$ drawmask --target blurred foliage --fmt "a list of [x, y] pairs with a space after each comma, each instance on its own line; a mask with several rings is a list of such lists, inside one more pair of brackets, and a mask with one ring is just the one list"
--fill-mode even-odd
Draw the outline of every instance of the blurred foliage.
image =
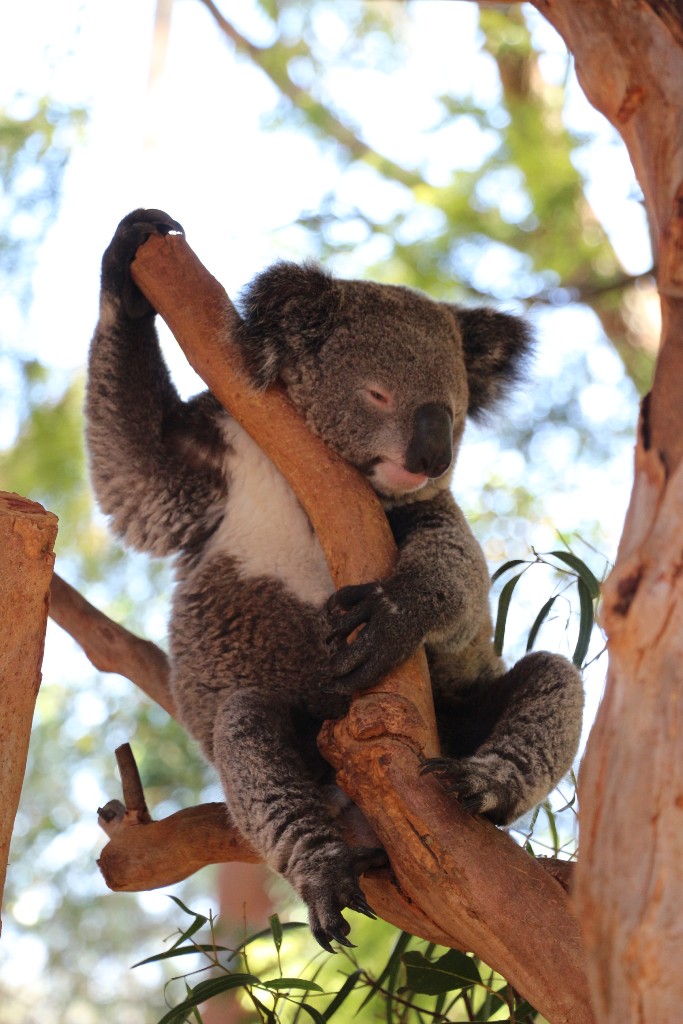
[[[24, 308], [30, 299], [30, 278], [27, 271], [47, 228], [56, 216], [58, 198], [65, 166], [72, 148], [77, 142], [86, 118], [85, 109], [59, 107], [46, 96], [31, 101], [18, 95], [10, 109], [0, 109], [0, 212], [0, 262], [3, 272], [3, 292], [9, 281], [20, 282], [18, 295]], [[13, 111], [19, 107], [23, 108], [21, 116]]]
[[[654, 348], [650, 331], [643, 326], [642, 303], [654, 288], [649, 274], [633, 279], [623, 271], [588, 201], [579, 159], [592, 140], [568, 129], [563, 118], [566, 84], [546, 76], [534, 32], [534, 14], [516, 7], [481, 10], [477, 70], [493, 83], [493, 99], [477, 86], [433, 97], [431, 125], [409, 161], [401, 143], [401, 109], [389, 108], [386, 117], [398, 126], [394, 146], [373, 145], [373, 127], [365, 122], [361, 88], [354, 107], [338, 76], [391, 75], [401, 69], [411, 50], [414, 5], [352, 0], [255, 0], [262, 26], [258, 44], [208, 0], [201, 0], [240, 58], [254, 62], [278, 91], [278, 100], [263, 118], [265, 130], [297, 129], [314, 137], [345, 171], [348, 184], [298, 219], [294, 257], [313, 254], [339, 271], [414, 286], [451, 301], [494, 301], [529, 313], [543, 340], [532, 386], [519, 390], [514, 417], [501, 414], [468, 433], [456, 478], [456, 492], [492, 562], [524, 560], [525, 570], [502, 617], [506, 655], [519, 656], [533, 628], [550, 647], [564, 644], [570, 657], [585, 640], [588, 608], [579, 580], [595, 599], [583, 571], [529, 552], [529, 522], [537, 545], [555, 549], [553, 495], [571, 493], [580, 471], [588, 498], [577, 508], [571, 541], [601, 579], [606, 562], [591, 549], [603, 543], [598, 485], [613, 468], [617, 442], [632, 437], [637, 394], [649, 386]], [[29, 992], [0, 980], [0, 996], [8, 1024], [113, 1021], [147, 1024], [160, 1018], [154, 1000], [170, 970], [166, 959], [131, 973], [126, 968], [170, 930], [170, 914], [149, 896], [104, 895], [92, 852], [103, 840], [94, 823], [95, 806], [118, 794], [112, 750], [132, 738], [152, 811], [157, 817], [201, 799], [216, 799], [194, 747], [180, 728], [125, 681], [93, 672], [73, 643], [51, 626], [49, 640], [55, 655], [41, 689], [23, 803], [17, 820], [3, 934], [14, 952], [8, 970], [23, 957], [42, 965], [43, 985]], [[136, 631], [162, 642], [171, 579], [169, 567], [122, 552], [93, 508], [83, 456], [80, 379], [64, 383], [38, 362], [19, 353], [13, 334], [31, 300], [31, 278], [40, 241], [56, 214], [62, 176], [70, 151], [78, 145], [85, 114], [39, 99], [28, 112], [0, 112], [0, 271], [0, 412], [14, 411], [12, 443], [0, 452], [0, 485], [41, 501], [59, 514], [58, 569], [98, 606]], [[302, 930], [286, 934], [297, 971], [324, 987], [328, 996], [310, 1002], [324, 1014], [335, 1004], [331, 993], [345, 991], [343, 1012], [375, 993], [359, 1020], [386, 1018], [419, 990], [407, 975], [406, 951], [432, 962], [442, 955], [381, 923], [353, 922], [362, 946], [341, 972], [355, 981], [346, 991], [333, 959], [316, 975], [320, 959]], [[575, 854], [575, 796], [571, 781], [516, 829], [529, 851]], [[425, 1019], [448, 1012], [452, 1020], [504, 1019], [513, 996], [479, 964], [489, 992], [467, 989], [432, 996]], [[185, 900], [213, 884], [205, 873], [179, 890]], [[249, 952], [249, 965], [267, 980], [272, 963], [256, 951]], [[559, 312], [573, 344], [554, 345]], [[602, 642], [595, 632], [585, 658], [599, 657]], [[448, 168], [430, 154], [448, 147]], [[502, 590], [515, 566], [500, 568]], [[476, 138], [477, 161], [468, 152], [468, 138]], [[429, 974], [428, 965], [413, 958], [412, 967]]]

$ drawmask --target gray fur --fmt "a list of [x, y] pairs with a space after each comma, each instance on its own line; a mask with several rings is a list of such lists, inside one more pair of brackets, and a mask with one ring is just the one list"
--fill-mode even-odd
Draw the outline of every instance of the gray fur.
[[[333, 939], [348, 944], [344, 906], [369, 914], [356, 875], [377, 860], [377, 850], [346, 847], [321, 795], [332, 775], [314, 740], [322, 720], [343, 714], [353, 693], [369, 687], [426, 642], [444, 758], [427, 764], [468, 808], [502, 824], [511, 821], [544, 797], [568, 770], [577, 751], [583, 694], [578, 673], [564, 658], [538, 651], [508, 671], [492, 649], [488, 571], [483, 555], [450, 491], [450, 477], [467, 414], [484, 414], [515, 377], [531, 339], [521, 320], [489, 310], [460, 310], [404, 288], [334, 279], [318, 268], [279, 264], [259, 276], [244, 295], [239, 340], [255, 385], [262, 387], [279, 378], [312, 430], [367, 476], [383, 500], [401, 555], [390, 578], [334, 591], [317, 539], [288, 485], [264, 455], [208, 393], [182, 403], [171, 383], [156, 341], [153, 310], [132, 283], [128, 269], [137, 247], [151, 233], [181, 229], [163, 212], [138, 210], [123, 220], [103, 260], [101, 314], [90, 351], [87, 400], [87, 434], [94, 488], [114, 530], [133, 546], [156, 555], [177, 554], [177, 578], [170, 628], [172, 687], [184, 721], [218, 771], [235, 822], [270, 864], [287, 878], [307, 903], [312, 930], [325, 949]], [[364, 627], [350, 645], [346, 639], [360, 623]]]

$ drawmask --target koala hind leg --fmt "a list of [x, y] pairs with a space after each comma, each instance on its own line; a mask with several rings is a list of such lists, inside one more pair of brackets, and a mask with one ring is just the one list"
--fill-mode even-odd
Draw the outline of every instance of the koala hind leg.
[[214, 731], [214, 763], [219, 772], [230, 810], [238, 826], [274, 869], [284, 876], [308, 905], [310, 930], [321, 946], [332, 953], [331, 939], [349, 947], [348, 934], [350, 927], [340, 912], [345, 906], [374, 918], [358, 883], [358, 875], [370, 865], [386, 859], [382, 851], [347, 847], [323, 804], [320, 789], [304, 757], [292, 723], [291, 711], [285, 702], [256, 688], [249, 688], [227, 696], [217, 709]]
[[456, 795], [466, 809], [483, 814], [498, 825], [509, 824], [545, 798], [569, 770], [577, 751], [581, 731], [583, 692], [580, 675], [574, 666], [563, 657], [545, 652], [535, 652], [527, 655], [501, 677], [472, 686], [458, 703], [436, 709], [444, 756], [423, 762], [421, 773], [433, 772], [448, 791]]

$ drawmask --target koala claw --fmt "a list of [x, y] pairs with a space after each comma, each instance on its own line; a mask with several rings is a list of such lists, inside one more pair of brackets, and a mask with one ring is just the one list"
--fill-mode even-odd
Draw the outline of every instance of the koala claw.
[[185, 234], [182, 226], [163, 211], [155, 209], [138, 209], [125, 217], [119, 224], [113, 239], [103, 257], [102, 270], [102, 281], [103, 293], [119, 299], [126, 317], [131, 320], [139, 320], [156, 312], [134, 283], [130, 274], [130, 265], [134, 259], [138, 248], [153, 234], [165, 236], [171, 233]]
[[318, 876], [314, 884], [304, 890], [303, 895], [309, 909], [309, 925], [316, 940], [327, 952], [334, 952], [330, 941], [335, 941], [347, 947], [354, 947], [347, 937], [351, 927], [341, 914], [341, 910], [345, 907], [375, 920], [377, 916], [367, 902], [357, 880], [358, 876], [370, 868], [384, 866], [387, 862], [386, 852], [381, 848], [359, 846], [349, 849], [350, 857], [343, 866], [338, 864], [334, 872]]
[[[342, 891], [333, 892], [329, 890], [323, 893], [319, 892], [315, 897], [307, 899], [309, 911], [309, 926], [316, 941], [328, 952], [335, 952], [331, 945], [333, 940], [347, 947], [353, 947], [353, 943], [347, 938], [351, 927], [341, 914], [341, 908], [346, 907], [365, 913], [370, 910], [354, 877], [348, 880], [346, 886], [342, 885]], [[371, 910], [368, 916], [373, 916]]]
[[355, 898], [349, 902], [349, 909], [362, 914], [373, 920], [377, 920], [377, 916], [369, 906], [364, 898]]
[[458, 759], [432, 758], [424, 760], [420, 767], [420, 775], [434, 773], [445, 792], [456, 796], [461, 807], [470, 813], [483, 815], [497, 825], [509, 824], [520, 812], [522, 792], [511, 776], [509, 762], [493, 753]]

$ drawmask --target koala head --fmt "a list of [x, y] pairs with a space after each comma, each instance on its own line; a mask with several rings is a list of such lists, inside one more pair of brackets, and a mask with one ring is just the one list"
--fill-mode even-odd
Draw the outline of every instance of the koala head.
[[264, 387], [279, 379], [315, 434], [367, 475], [375, 490], [389, 500], [415, 493], [438, 481], [437, 487], [446, 486], [468, 414], [474, 417], [484, 414], [517, 378], [522, 360], [530, 345], [530, 330], [520, 318], [483, 308], [469, 309], [435, 301], [411, 289], [368, 282], [336, 280], [318, 266], [282, 262], [261, 273], [247, 289], [241, 302], [242, 320], [239, 339], [247, 368], [258, 386]]

